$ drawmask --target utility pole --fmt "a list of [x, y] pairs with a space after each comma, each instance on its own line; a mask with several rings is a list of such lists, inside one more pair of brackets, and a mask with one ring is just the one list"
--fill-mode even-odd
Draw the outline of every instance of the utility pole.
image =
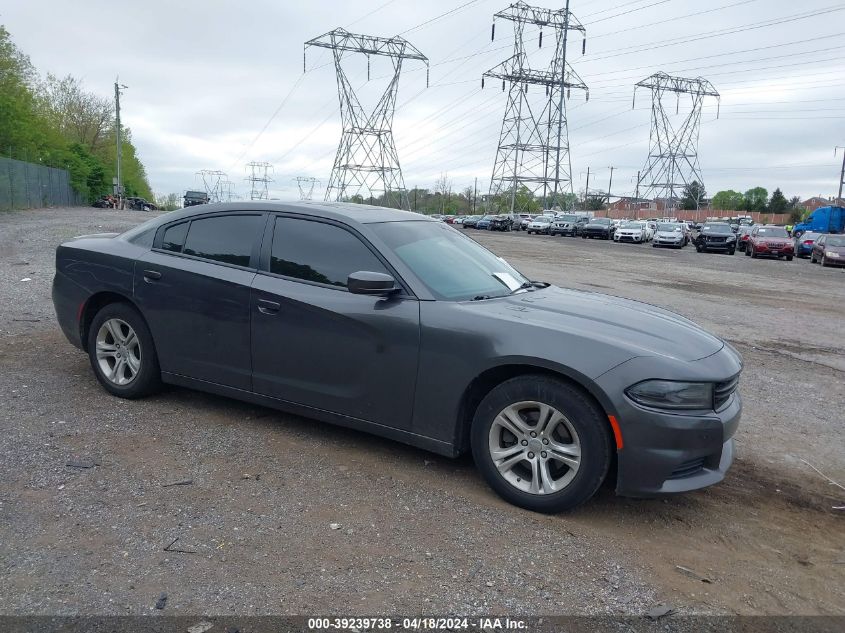
[[639, 215], [640, 207], [639, 198], [640, 176], [641, 172], [639, 170], [637, 176], [637, 181], [635, 193], [635, 198], [634, 202], [636, 206], [636, 219], [639, 220]]
[[472, 209], [472, 215], [474, 215], [476, 210], [477, 196], [477, 189], [478, 179], [479, 178], [475, 177], [474, 192], [473, 196]]
[[584, 210], [587, 210], [588, 204], [589, 195], [590, 173], [590, 167], [588, 167], [587, 173], [585, 193], [584, 206]]
[[841, 202], [843, 194], [843, 186], [845, 186], [845, 147], [837, 146], [835, 150], [835, 156], [839, 149], [843, 149], [843, 161], [842, 170], [840, 176], [840, 180], [838, 197], [837, 202]]
[[121, 134], [120, 97], [122, 90], [128, 87], [119, 83], [119, 77], [116, 77], [114, 85], [115, 98], [116, 128], [116, 162], [115, 193], [117, 197], [119, 210], [123, 208], [123, 189], [121, 175], [122, 143]]
[[608, 191], [608, 206], [610, 205], [612, 186], [613, 179], [613, 175], [615, 168], [616, 167], [611, 166], [609, 167], [610, 171], [610, 177]]

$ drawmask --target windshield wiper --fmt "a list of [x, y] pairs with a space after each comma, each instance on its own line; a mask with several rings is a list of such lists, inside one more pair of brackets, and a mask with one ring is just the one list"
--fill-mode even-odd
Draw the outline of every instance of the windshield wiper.
[[492, 299], [493, 297], [489, 295], [479, 295], [474, 297], [471, 301], [479, 301]]

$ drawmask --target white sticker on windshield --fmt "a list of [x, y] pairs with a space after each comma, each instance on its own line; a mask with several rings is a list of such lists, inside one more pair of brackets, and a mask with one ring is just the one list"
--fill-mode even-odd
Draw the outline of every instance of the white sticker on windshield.
[[492, 274], [500, 281], [512, 292], [520, 288], [522, 284], [513, 277], [510, 273], [502, 272], [497, 272]]

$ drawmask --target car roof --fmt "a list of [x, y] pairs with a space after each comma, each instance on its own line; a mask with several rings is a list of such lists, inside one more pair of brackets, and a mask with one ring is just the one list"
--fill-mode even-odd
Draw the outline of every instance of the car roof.
[[246, 213], [261, 211], [277, 211], [362, 224], [403, 221], [421, 221], [434, 222], [438, 221], [418, 213], [383, 207], [342, 202], [294, 201], [289, 202], [261, 201], [218, 203], [198, 205], [175, 211], [161, 216], [162, 223], [180, 219], [217, 212]]

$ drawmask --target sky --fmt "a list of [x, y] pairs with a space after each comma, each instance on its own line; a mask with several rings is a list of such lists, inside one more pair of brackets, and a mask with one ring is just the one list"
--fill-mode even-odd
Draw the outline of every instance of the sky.
[[[489, 188], [506, 102], [500, 83], [489, 81], [481, 89], [481, 75], [513, 54], [513, 24], [498, 20], [495, 41], [491, 41], [492, 15], [508, 6], [507, 0], [338, 0], [225, 2], [218, 0], [78, 0], [16, 0], [0, 5], [0, 21], [41, 73], [79, 76], [89, 90], [110, 97], [116, 75], [125, 86], [121, 115], [145, 164], [153, 191], [159, 194], [202, 188], [198, 170], [223, 170], [239, 195], [249, 198], [246, 163], [263, 160], [272, 164], [271, 198], [298, 199], [297, 176], [320, 180], [315, 196], [321, 198], [329, 178], [341, 131], [336, 79], [330, 51], [309, 47], [303, 72], [303, 43], [336, 28], [384, 37], [400, 34], [430, 59], [429, 87], [423, 63], [408, 60], [402, 69], [393, 130], [406, 187], [431, 187], [445, 173], [455, 192], [477, 185], [481, 193]], [[721, 94], [721, 105], [711, 98], [703, 108], [698, 157], [708, 195], [724, 189], [781, 188], [787, 197], [834, 196], [837, 192], [845, 142], [845, 54], [840, 48], [845, 2], [774, 0], [571, 0], [571, 11], [587, 29], [586, 54], [582, 56], [580, 35], [571, 40], [567, 59], [591, 90], [589, 102], [574, 90], [567, 107], [574, 187], [583, 192], [590, 169], [590, 189], [606, 189], [613, 166], [613, 195], [630, 195], [649, 152], [651, 95], [640, 89], [634, 102], [634, 84], [658, 71], [691, 78], [706, 77]], [[346, 58], [344, 67], [364, 107], [373, 106], [392, 71], [386, 58], [373, 58], [369, 82], [363, 56]], [[530, 60], [540, 66], [549, 46], [537, 50], [536, 26], [524, 33]], [[536, 5], [561, 9], [565, 0], [537, 0]]]

